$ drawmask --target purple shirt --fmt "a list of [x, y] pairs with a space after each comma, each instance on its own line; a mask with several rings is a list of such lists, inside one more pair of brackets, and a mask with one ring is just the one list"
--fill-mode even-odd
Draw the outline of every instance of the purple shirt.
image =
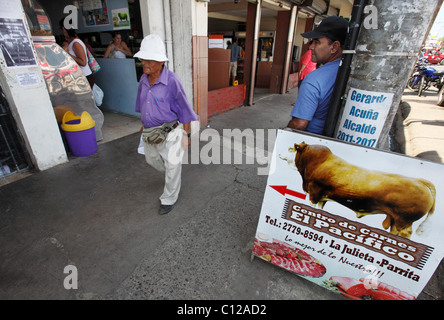
[[188, 101], [182, 85], [176, 74], [164, 67], [157, 81], [150, 87], [147, 74], [143, 74], [140, 79], [138, 89], [135, 111], [141, 113], [141, 120], [145, 128], [163, 125], [163, 123], [178, 120], [182, 123], [188, 123], [198, 119], [198, 118]]

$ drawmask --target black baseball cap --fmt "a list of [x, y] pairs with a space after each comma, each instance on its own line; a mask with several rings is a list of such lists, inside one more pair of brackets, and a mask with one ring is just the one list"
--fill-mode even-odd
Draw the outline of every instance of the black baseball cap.
[[316, 39], [323, 37], [327, 37], [334, 41], [340, 41], [341, 44], [344, 44], [348, 31], [349, 24], [347, 20], [342, 17], [334, 16], [329, 16], [320, 22], [320, 23], [314, 30], [307, 32], [301, 34], [301, 36], [305, 38]]

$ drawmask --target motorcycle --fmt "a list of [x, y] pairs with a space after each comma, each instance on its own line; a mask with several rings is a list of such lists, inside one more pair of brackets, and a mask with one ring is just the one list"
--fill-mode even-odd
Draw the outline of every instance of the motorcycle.
[[444, 85], [442, 86], [441, 87], [441, 88], [438, 93], [437, 105], [440, 106], [444, 106]]
[[440, 71], [438, 71], [434, 68], [429, 66], [420, 70], [420, 78], [418, 88], [418, 96], [421, 96], [423, 92], [430, 88], [431, 86], [436, 87], [439, 92], [441, 88], [443, 85], [444, 79], [444, 72]]
[[427, 59], [423, 58], [420, 58], [416, 64], [411, 76], [408, 80], [407, 84], [407, 88], [413, 91], [418, 91], [421, 79], [424, 72], [427, 68], [428, 63]]
[[438, 88], [438, 93], [437, 106], [444, 106], [444, 71], [436, 71], [436, 69], [432, 67], [428, 66], [428, 60], [425, 58], [420, 58], [415, 66], [415, 67], [410, 78], [408, 79], [407, 84], [408, 89], [414, 91], [418, 91], [418, 96], [432, 85]]

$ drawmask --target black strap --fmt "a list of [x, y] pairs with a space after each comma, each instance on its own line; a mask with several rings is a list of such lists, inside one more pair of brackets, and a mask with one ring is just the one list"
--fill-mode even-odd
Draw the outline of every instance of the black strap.
[[168, 133], [175, 129], [180, 123], [181, 122], [177, 120], [172, 126], [165, 126], [163, 130]]

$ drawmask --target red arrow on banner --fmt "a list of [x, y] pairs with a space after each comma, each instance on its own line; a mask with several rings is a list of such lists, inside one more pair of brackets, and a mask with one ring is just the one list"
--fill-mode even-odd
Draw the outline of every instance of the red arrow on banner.
[[288, 187], [286, 186], [269, 186], [272, 188], [283, 195], [288, 194], [305, 200], [306, 199], [306, 195], [286, 188]]

